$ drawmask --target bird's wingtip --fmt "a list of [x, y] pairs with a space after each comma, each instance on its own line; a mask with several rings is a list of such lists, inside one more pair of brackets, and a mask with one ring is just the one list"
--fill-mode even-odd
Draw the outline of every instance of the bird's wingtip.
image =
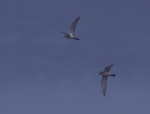
[[66, 33], [62, 31], [57, 31], [60, 33], [66, 34]]
[[77, 19], [80, 19], [80, 16], [78, 16]]

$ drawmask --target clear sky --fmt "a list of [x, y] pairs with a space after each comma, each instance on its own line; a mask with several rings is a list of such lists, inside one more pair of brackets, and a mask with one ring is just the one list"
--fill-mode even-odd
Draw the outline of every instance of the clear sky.
[[[150, 1], [146, 0], [1, 0], [0, 3], [0, 114], [149, 114], [150, 112], [150, 39]], [[98, 72], [103, 70], [105, 66], [112, 64], [113, 62], [115, 64], [111, 71], [118, 76], [108, 78], [107, 94], [105, 98], [101, 93], [100, 83], [101, 78], [98, 74]], [[77, 16], [81, 17], [76, 29], [76, 35], [81, 39], [78, 41], [66, 39], [59, 31], [68, 32], [71, 23]]]

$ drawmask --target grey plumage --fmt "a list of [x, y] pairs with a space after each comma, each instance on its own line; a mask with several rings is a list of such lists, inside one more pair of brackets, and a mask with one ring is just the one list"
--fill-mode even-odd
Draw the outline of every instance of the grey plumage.
[[101, 86], [104, 97], [106, 95], [106, 91], [107, 81], [107, 76], [102, 76], [101, 82]]
[[77, 17], [72, 23], [70, 26], [70, 30], [69, 33], [67, 33], [60, 31], [61, 33], [66, 34], [63, 36], [69, 39], [80, 40], [78, 39], [80, 38], [76, 37], [75, 32], [76, 27], [78, 22], [80, 18], [81, 17]]
[[76, 26], [80, 18], [81, 17], [77, 17], [72, 23], [70, 27], [70, 33], [74, 35], [75, 33]]
[[104, 71], [99, 72], [99, 73], [102, 77], [101, 82], [101, 86], [103, 95], [106, 96], [106, 92], [107, 82], [107, 78], [108, 76], [112, 76], [112, 77], [116, 76], [116, 74], [110, 73], [110, 71], [111, 67], [115, 64], [111, 64], [111, 65], [105, 67]]

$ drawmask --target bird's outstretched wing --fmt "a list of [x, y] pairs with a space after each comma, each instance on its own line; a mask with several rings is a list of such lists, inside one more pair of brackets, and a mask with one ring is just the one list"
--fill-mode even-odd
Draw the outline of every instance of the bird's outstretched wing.
[[60, 31], [59, 30], [60, 33], [67, 34], [67, 33]]
[[111, 68], [114, 64], [112, 64], [110, 65], [105, 67], [105, 71], [108, 72], [109, 72]]
[[106, 92], [107, 80], [107, 76], [102, 76], [101, 82], [101, 86], [102, 90], [104, 96], [106, 96]]
[[73, 34], [75, 33], [75, 29], [78, 22], [80, 18], [81, 17], [77, 17], [72, 23], [70, 27], [70, 33]]

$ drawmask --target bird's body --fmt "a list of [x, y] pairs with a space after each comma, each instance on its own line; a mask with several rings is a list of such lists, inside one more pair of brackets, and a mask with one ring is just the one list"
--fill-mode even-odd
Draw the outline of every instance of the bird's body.
[[111, 73], [110, 74], [110, 70], [113, 65], [113, 64], [110, 65], [106, 67], [105, 67], [104, 71], [98, 73], [102, 76], [101, 82], [101, 86], [102, 90], [104, 96], [106, 96], [106, 92], [107, 80], [108, 75], [109, 76], [113, 76], [111, 77], [117, 76], [115, 74]]
[[72, 23], [70, 27], [70, 29], [69, 33], [67, 33], [60, 31], [61, 33], [66, 34], [63, 36], [69, 39], [79, 40], [78, 36], [77, 38], [75, 34], [75, 29], [78, 22], [80, 18], [81, 17], [77, 17]]

